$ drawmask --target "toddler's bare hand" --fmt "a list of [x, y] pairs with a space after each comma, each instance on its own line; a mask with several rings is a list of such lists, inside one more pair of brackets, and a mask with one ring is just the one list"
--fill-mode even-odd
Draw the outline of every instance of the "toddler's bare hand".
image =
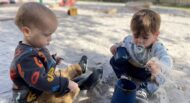
[[152, 75], [153, 76], [154, 76], [158, 75], [161, 71], [161, 69], [158, 63], [154, 60], [149, 60], [146, 65], [150, 71]]
[[53, 54], [52, 56], [55, 60], [56, 61], [56, 65], [58, 65], [62, 62], [60, 61], [63, 60], [63, 58], [57, 56], [57, 54]]
[[112, 45], [110, 49], [110, 52], [114, 55], [115, 55], [117, 48], [117, 46], [116, 45]]

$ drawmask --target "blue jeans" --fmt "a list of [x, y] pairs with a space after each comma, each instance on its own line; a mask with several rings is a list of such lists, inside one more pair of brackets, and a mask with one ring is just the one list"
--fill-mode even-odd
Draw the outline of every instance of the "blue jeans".
[[151, 74], [149, 70], [148, 72], [145, 68], [139, 68], [134, 66], [127, 61], [126, 63], [116, 63], [114, 57], [112, 57], [110, 61], [110, 63], [118, 79], [119, 77], [120, 79], [121, 75], [123, 75], [128, 76], [136, 79], [140, 81], [141, 81], [144, 86], [145, 87], [141, 86], [140, 85], [139, 89], [142, 88], [146, 89], [149, 93], [153, 93], [157, 90], [159, 86], [155, 83], [150, 81]]
[[120, 79], [121, 75], [129, 76], [138, 80], [143, 81], [148, 81], [149, 78], [150, 80], [151, 75], [150, 71], [145, 70], [145, 68], [139, 68], [134, 66], [128, 62], [120, 64], [116, 63], [114, 57], [112, 57], [110, 61], [110, 63], [118, 79], [119, 77]]

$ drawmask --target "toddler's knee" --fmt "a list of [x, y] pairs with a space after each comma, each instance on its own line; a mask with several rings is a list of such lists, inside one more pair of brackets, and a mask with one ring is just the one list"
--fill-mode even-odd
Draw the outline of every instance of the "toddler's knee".
[[115, 63], [114, 57], [113, 56], [110, 60], [110, 63], [112, 67]]

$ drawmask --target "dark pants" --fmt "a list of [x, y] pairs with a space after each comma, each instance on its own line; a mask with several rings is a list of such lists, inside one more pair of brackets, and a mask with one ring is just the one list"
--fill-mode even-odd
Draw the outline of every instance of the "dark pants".
[[146, 80], [150, 79], [151, 75], [150, 71], [148, 71], [144, 68], [139, 68], [134, 66], [127, 61], [126, 63], [121, 63], [123, 64], [119, 63], [119, 64], [115, 62], [115, 60], [113, 56], [110, 61], [110, 63], [118, 79], [119, 77], [120, 79], [121, 75], [129, 76], [133, 78], [137, 79], [141, 81], [148, 81]]

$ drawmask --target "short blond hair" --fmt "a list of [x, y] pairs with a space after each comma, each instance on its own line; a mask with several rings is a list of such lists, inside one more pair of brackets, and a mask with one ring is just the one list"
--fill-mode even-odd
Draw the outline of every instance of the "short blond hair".
[[134, 14], [132, 18], [130, 26], [131, 30], [134, 34], [135, 35], [141, 35], [143, 33], [154, 33], [159, 31], [161, 22], [161, 18], [159, 14], [149, 9], [143, 9], [139, 11]]
[[29, 27], [29, 28], [33, 26], [38, 28], [43, 29], [44, 26], [46, 26], [45, 22], [47, 22], [44, 20], [55, 20], [57, 22], [56, 16], [55, 15], [50, 9], [39, 3], [31, 2], [29, 2], [24, 4], [18, 9], [15, 19], [15, 23], [21, 30], [21, 27], [25, 26]]

